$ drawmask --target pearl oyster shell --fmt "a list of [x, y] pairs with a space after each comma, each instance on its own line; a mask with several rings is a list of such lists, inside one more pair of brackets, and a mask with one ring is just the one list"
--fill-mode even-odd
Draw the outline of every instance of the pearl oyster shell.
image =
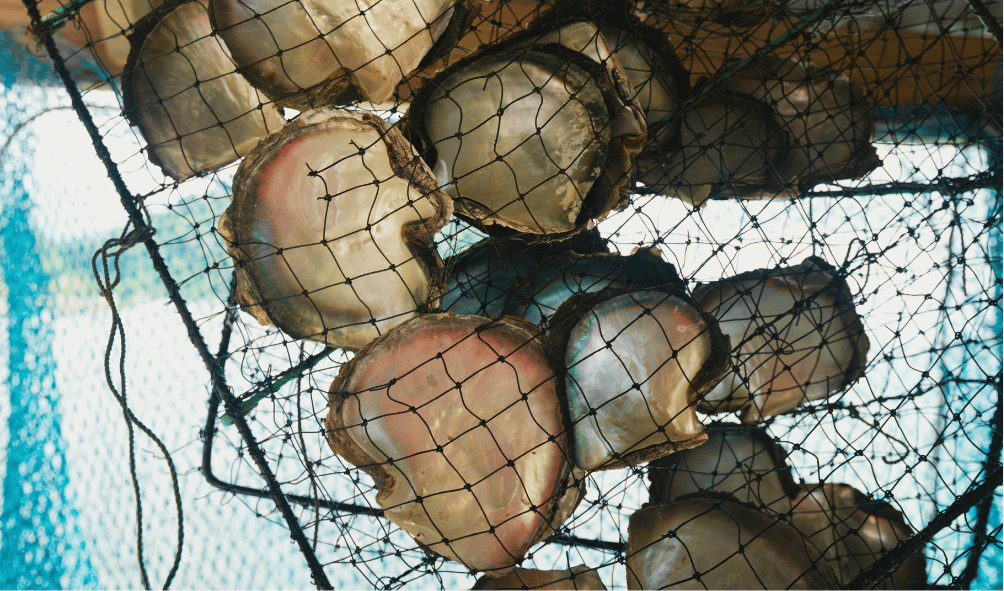
[[485, 47], [441, 72], [417, 94], [406, 122], [443, 187], [455, 200], [457, 214], [477, 224], [495, 236], [517, 232], [557, 239], [583, 229], [594, 219], [600, 219], [627, 196], [631, 166], [646, 137], [644, 117], [630, 91], [624, 72], [593, 25], [579, 21], [554, 30], [533, 30], [514, 35], [503, 43]]
[[573, 456], [576, 466], [584, 470], [601, 470], [637, 464], [703, 443], [706, 438], [696, 412], [696, 400], [720, 379], [727, 366], [729, 347], [712, 318], [700, 310], [683, 290], [669, 285], [658, 289], [641, 290], [609, 288], [598, 293], [575, 295], [556, 311], [549, 339], [552, 358], [566, 368], [562, 382], [573, 432]]
[[444, 313], [425, 315], [407, 322], [363, 349], [342, 368], [332, 386], [326, 428], [331, 449], [372, 476], [380, 489], [376, 498], [386, 517], [413, 536], [426, 550], [461, 563], [474, 570], [503, 573], [519, 563], [527, 549], [561, 525], [550, 522], [567, 492], [563, 489], [571, 467], [567, 460], [565, 432], [553, 374], [534, 327], [513, 318], [494, 322], [482, 317]]
[[838, 589], [835, 577], [815, 547], [792, 526], [745, 505], [724, 499], [695, 496], [666, 504], [643, 508], [632, 515], [629, 522], [626, 555], [628, 589]]
[[722, 84], [733, 91], [751, 96], [765, 103], [773, 110], [791, 139], [787, 153], [777, 167], [780, 184], [791, 183], [810, 187], [818, 183], [863, 176], [881, 164], [870, 141], [873, 130], [871, 107], [865, 100], [862, 90], [846, 76], [810, 62], [767, 56], [755, 60], [723, 80]]
[[487, 239], [448, 259], [445, 263], [447, 274], [442, 300], [442, 310], [462, 314], [474, 314], [497, 319], [505, 314], [518, 315], [513, 312], [512, 293], [522, 276], [532, 273], [543, 261], [563, 252], [579, 252], [583, 253], [606, 252], [606, 243], [594, 228], [559, 242], [527, 243], [518, 239]]
[[146, 139], [149, 158], [169, 176], [180, 181], [199, 174], [215, 171], [245, 155], [267, 134], [280, 128], [285, 122], [279, 110], [256, 91], [236, 70], [229, 52], [212, 33], [205, 2], [200, 0], [171, 3], [142, 19], [129, 39], [132, 48], [122, 80], [124, 112]]
[[787, 146], [787, 138], [773, 112], [764, 104], [748, 96], [731, 92], [724, 88], [716, 88], [708, 91], [686, 109], [678, 130], [677, 146], [673, 142], [663, 145], [661, 154], [647, 157], [639, 165], [639, 180], [658, 193], [680, 199], [694, 205], [701, 205], [714, 193], [722, 189], [732, 189], [720, 196], [736, 195], [744, 185], [763, 186], [777, 184], [775, 168], [782, 162]]
[[684, 496], [700, 492], [713, 492], [727, 495], [738, 501], [779, 513], [787, 512], [790, 507], [789, 496], [795, 485], [785, 461], [787, 452], [762, 429], [724, 423], [711, 423], [704, 428], [709, 440], [700, 446], [682, 451], [649, 464], [648, 476], [650, 480], [650, 502], [654, 504], [668, 503]]
[[627, 256], [607, 253], [586, 255], [572, 252], [566, 252], [541, 261], [537, 269], [523, 277], [513, 288], [507, 307], [510, 314], [523, 317], [532, 323], [546, 329], [552, 316], [563, 303], [576, 294], [597, 292], [609, 287], [633, 287], [639, 289], [671, 283], [678, 283], [680, 279], [674, 267], [652, 251], [644, 249]]
[[756, 422], [791, 410], [807, 402], [824, 398], [847, 387], [864, 374], [869, 342], [846, 281], [838, 275], [833, 267], [818, 257], [809, 257], [796, 266], [771, 270], [757, 270], [698, 287], [693, 294], [702, 308], [717, 319], [722, 331], [729, 336], [732, 343], [733, 371], [699, 403], [703, 412], [724, 412], [739, 410], [742, 422]]
[[439, 289], [436, 279], [442, 264], [432, 245], [433, 235], [449, 220], [450, 199], [440, 192], [426, 167], [403, 138], [378, 117], [365, 113], [323, 109], [306, 113], [260, 143], [242, 163], [234, 177], [233, 202], [220, 218], [219, 229], [236, 264], [238, 302], [262, 324], [274, 325], [293, 337], [318, 341], [334, 347], [357, 349], [425, 309], [427, 301], [437, 302]]
[[546, 570], [524, 569], [518, 568], [502, 577], [494, 578], [490, 576], [483, 576], [474, 585], [473, 590], [532, 589], [541, 589], [571, 591], [580, 590], [606, 590], [596, 571], [581, 565], [574, 566], [569, 570]]
[[416, 68], [449, 25], [454, 12], [455, 0], [360, 0], [353, 2], [331, 0], [315, 2], [307, 0], [211, 0], [211, 14], [214, 28], [230, 49], [243, 74], [259, 89], [288, 106], [302, 108], [349, 102], [356, 98], [379, 104], [391, 97], [399, 82]]
[[[823, 554], [826, 561], [837, 576], [842, 587], [852, 582], [860, 572], [892, 549], [900, 542], [912, 536], [914, 532], [904, 521], [902, 515], [887, 503], [868, 499], [860, 492], [846, 484], [818, 484], [801, 486], [791, 501], [791, 523], [805, 535]], [[926, 561], [921, 547], [920, 553], [911, 555], [895, 569], [889, 578], [876, 584], [877, 589], [918, 589], [926, 587]]]

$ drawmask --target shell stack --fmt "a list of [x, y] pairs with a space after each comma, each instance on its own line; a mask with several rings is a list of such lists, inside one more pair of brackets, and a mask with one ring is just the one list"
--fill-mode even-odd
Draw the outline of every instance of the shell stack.
[[[331, 385], [325, 432], [332, 451], [373, 477], [382, 513], [428, 552], [486, 574], [476, 588], [603, 588], [596, 571], [582, 565], [552, 572], [518, 568], [526, 553], [569, 521], [584, 495], [587, 473], [650, 463], [652, 505], [630, 519], [627, 564], [629, 587], [746, 587], [757, 576], [766, 586], [829, 588], [846, 583], [911, 530], [894, 511], [843, 485], [794, 486], [781, 450], [768, 436], [714, 422], [707, 430], [699, 414], [738, 413], [742, 423], [758, 423], [844, 390], [864, 373], [869, 343], [845, 275], [817, 257], [792, 267], [754, 271], [700, 286], [694, 292], [657, 250], [614, 255], [594, 224], [624, 206], [637, 187], [699, 205], [712, 198], [781, 197], [825, 181], [863, 175], [877, 165], [864, 95], [846, 76], [804, 61], [765, 57], [727, 63], [722, 72], [693, 87], [665, 32], [642, 23], [645, 14], [737, 24], [764, 18], [774, 5], [715, 0], [558, 3], [534, 21], [489, 34], [493, 44], [469, 43], [491, 25], [477, 0], [170, 0], [129, 5], [131, 53], [122, 79], [126, 114], [145, 139], [150, 160], [176, 181], [215, 173], [238, 159], [231, 202], [217, 224], [235, 266], [237, 303], [258, 322], [290, 336], [356, 352]], [[455, 216], [492, 237], [444, 261], [437, 251], [437, 235]], [[916, 561], [895, 576], [898, 584], [922, 584]], [[405, 115], [393, 126], [375, 112], [388, 104]]]

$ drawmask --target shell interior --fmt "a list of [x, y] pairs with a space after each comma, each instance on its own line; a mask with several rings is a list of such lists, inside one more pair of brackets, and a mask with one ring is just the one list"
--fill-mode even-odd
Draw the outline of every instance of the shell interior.
[[[797, 528], [821, 551], [833, 571], [838, 575], [841, 585], [845, 586], [854, 580], [860, 572], [915, 533], [904, 521], [902, 515], [887, 503], [867, 500], [863, 494], [847, 484], [827, 484], [803, 485], [791, 501], [791, 523]], [[922, 552], [911, 555], [895, 569], [889, 578], [879, 583], [877, 588], [900, 589], [918, 589], [927, 586], [926, 561]]]
[[147, 141], [150, 158], [175, 180], [183, 180], [199, 174], [215, 171], [245, 155], [267, 134], [280, 128], [285, 122], [279, 110], [256, 91], [236, 70], [229, 52], [213, 34], [205, 2], [194, 0], [146, 17], [131, 40], [134, 46], [123, 82], [125, 111]]
[[541, 344], [532, 337], [532, 326], [509, 319], [496, 324], [485, 318], [445, 313], [422, 316], [402, 326], [367, 347], [343, 367], [333, 386], [327, 428], [332, 450], [372, 474], [381, 488], [377, 498], [385, 516], [410, 534], [428, 550], [464, 564], [471, 569], [501, 574], [513, 568], [532, 544], [553, 531], [550, 520], [561, 497], [569, 467], [564, 446], [564, 428], [553, 375]]
[[697, 418], [695, 401], [702, 388], [697, 377], [714, 353], [714, 341], [704, 316], [699, 310], [681, 297], [658, 291], [638, 291], [623, 294], [598, 302], [577, 321], [569, 334], [565, 356], [568, 409], [573, 428], [575, 464], [581, 469], [593, 470], [630, 463], [642, 451], [659, 446], [669, 447], [664, 453], [697, 445], [704, 441], [703, 428]]
[[707, 441], [703, 444], [650, 464], [649, 470], [651, 501], [655, 503], [668, 503], [686, 495], [701, 492], [712, 492], [726, 494], [739, 501], [780, 513], [786, 512], [790, 508], [788, 496], [794, 485], [790, 472], [784, 460], [785, 451], [762, 430], [750, 431], [748, 427], [730, 426], [720, 423], [706, 426]]
[[295, 337], [320, 341], [335, 347], [358, 349], [387, 330], [415, 316], [433, 294], [433, 279], [441, 263], [429, 248], [423, 248], [449, 215], [448, 198], [434, 190], [431, 175], [399, 134], [375, 116], [328, 109], [309, 112], [258, 146], [240, 167], [235, 178], [233, 202], [220, 220], [220, 230], [238, 264], [240, 303], [264, 323], [273, 324]]
[[756, 271], [697, 288], [694, 295], [704, 309], [718, 319], [722, 331], [730, 336], [733, 347], [733, 370], [702, 402], [702, 410], [714, 412], [740, 409], [743, 422], [754, 422], [789, 411], [807, 402], [824, 398], [846, 387], [861, 375], [867, 355], [868, 341], [845, 280], [835, 275], [833, 268], [821, 259], [810, 257], [797, 266], [770, 271]]
[[[448, 25], [453, 12], [453, 0], [361, 0], [353, 2], [312, 2], [304, 0], [212, 0], [213, 18], [219, 32], [247, 77], [260, 89], [277, 98], [288, 97], [297, 102], [295, 97], [306, 91], [318, 90], [314, 94], [323, 104], [326, 87], [340, 80], [353, 86], [363, 100], [378, 103], [389, 99], [400, 80], [413, 71]], [[315, 103], [309, 97], [305, 104]]]
[[568, 232], [574, 230], [587, 193], [602, 172], [610, 135], [610, 123], [601, 91], [587, 71], [552, 54], [532, 51], [512, 50], [465, 63], [434, 89], [425, 107], [423, 124], [436, 153], [434, 174], [449, 195], [469, 201], [479, 223], [498, 224], [520, 231], [541, 234]]
[[663, 505], [650, 506], [635, 513], [630, 517], [626, 554], [628, 589], [836, 589], [836, 579], [815, 548], [792, 526], [744, 505], [727, 500], [694, 497]]
[[486, 575], [476, 582], [473, 589], [478, 590], [525, 589], [540, 589], [570, 591], [581, 590], [606, 590], [596, 571], [581, 565], [577, 565], [568, 570], [539, 570], [518, 568], [502, 577], [494, 578]]

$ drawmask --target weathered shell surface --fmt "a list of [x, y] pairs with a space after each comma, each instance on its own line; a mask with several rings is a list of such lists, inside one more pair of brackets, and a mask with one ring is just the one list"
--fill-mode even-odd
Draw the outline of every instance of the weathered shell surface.
[[245, 155], [267, 134], [280, 128], [285, 122], [279, 110], [262, 96], [237, 72], [228, 51], [212, 33], [205, 2], [194, 0], [144, 18], [131, 42], [134, 46], [123, 80], [125, 113], [147, 139], [149, 158], [175, 180], [183, 180], [202, 173], [215, 171]]
[[601, 90], [586, 71], [549, 53], [515, 51], [487, 56], [455, 71], [433, 92], [425, 109], [425, 127], [438, 156], [432, 170], [449, 195], [474, 203], [475, 218], [486, 224], [498, 224], [524, 232], [542, 234], [574, 231], [586, 195], [602, 172], [611, 133]]
[[707, 412], [739, 411], [742, 422], [754, 422], [789, 411], [809, 401], [821, 399], [850, 385], [863, 374], [869, 343], [845, 279], [839, 277], [828, 263], [816, 257], [809, 257], [799, 265], [775, 270], [754, 271], [697, 288], [693, 294], [703, 309], [718, 319], [722, 331], [730, 336], [733, 347], [733, 369], [717, 387], [702, 399], [701, 409]]
[[782, 181], [808, 185], [864, 175], [880, 164], [870, 140], [873, 130], [871, 107], [865, 100], [862, 90], [846, 76], [808, 62], [800, 62], [769, 56], [756, 60], [724, 80], [723, 84], [734, 91], [752, 96], [770, 106], [793, 142], [778, 170]]
[[747, 506], [726, 500], [693, 497], [664, 505], [650, 506], [633, 514], [629, 521], [627, 549], [627, 585], [629, 589], [836, 589], [836, 579], [815, 548], [792, 526]]
[[750, 98], [718, 88], [707, 91], [705, 95], [688, 108], [680, 126], [680, 146], [666, 145], [660, 159], [648, 159], [641, 167], [640, 180], [652, 189], [665, 195], [679, 198], [694, 205], [701, 205], [715, 190], [724, 186], [777, 184], [775, 168], [783, 158], [787, 144], [786, 136], [772, 111], [764, 104]]
[[219, 228], [237, 265], [239, 303], [264, 324], [273, 324], [294, 337], [315, 340], [336, 347], [358, 349], [387, 330], [415, 316], [417, 311], [438, 295], [432, 278], [438, 274], [441, 263], [432, 248], [432, 235], [444, 225], [450, 213], [449, 199], [435, 188], [435, 180], [404, 139], [379, 118], [368, 114], [326, 109], [308, 112], [262, 142], [242, 163], [234, 179], [234, 201], [221, 218]]
[[351, 85], [364, 100], [377, 103], [389, 99], [401, 79], [416, 67], [448, 25], [454, 0], [371, 0], [314, 2], [309, 0], [211, 0], [214, 24], [245, 75], [259, 88], [275, 98], [284, 98], [289, 104], [309, 106], [328, 104]]
[[605, 299], [601, 291], [587, 312], [580, 316], [568, 334], [565, 350], [565, 389], [574, 438], [575, 465], [584, 470], [605, 469], [642, 462], [702, 443], [706, 438], [696, 413], [696, 398], [717, 381], [724, 369], [725, 348], [703, 314], [682, 296], [659, 291], [635, 291]]
[[[824, 484], [802, 486], [792, 501], [791, 523], [819, 549], [843, 586], [852, 582], [860, 572], [892, 549], [900, 542], [910, 537], [914, 532], [903, 520], [902, 515], [887, 503], [868, 500], [862, 493], [846, 484]], [[920, 589], [926, 586], [926, 562], [921, 549], [920, 554], [913, 554], [897, 567], [891, 577], [877, 584], [878, 589]]]
[[571, 567], [571, 570], [555, 570], [545, 571], [519, 568], [501, 577], [495, 578], [488, 576], [484, 576], [477, 581], [472, 589], [479, 590], [527, 589], [541, 589], [566, 591], [585, 590], [606, 590], [596, 571], [580, 565]]
[[715, 492], [729, 495], [739, 501], [780, 513], [786, 512], [790, 507], [788, 495], [795, 485], [784, 460], [786, 453], [764, 430], [743, 426], [714, 423], [706, 426], [707, 441], [703, 444], [649, 464], [651, 503], [658, 504], [671, 502], [685, 495], [701, 492]]
[[444, 313], [425, 315], [406, 323], [367, 347], [342, 368], [332, 387], [326, 426], [331, 449], [372, 475], [380, 488], [376, 499], [387, 516], [431, 552], [456, 560], [474, 570], [503, 572], [515, 566], [532, 544], [553, 532], [551, 524], [570, 466], [566, 459], [564, 428], [553, 376], [541, 344], [533, 337], [534, 327], [513, 318], [494, 323], [485, 318]]

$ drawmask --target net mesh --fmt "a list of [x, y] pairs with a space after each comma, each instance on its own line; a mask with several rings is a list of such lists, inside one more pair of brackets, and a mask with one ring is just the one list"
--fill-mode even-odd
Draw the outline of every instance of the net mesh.
[[1000, 2], [481, 2], [420, 0], [343, 3], [93, 0], [25, 5], [33, 37], [6, 41], [52, 59], [59, 79], [33, 60], [5, 73], [5, 165], [15, 167], [5, 190], [3, 237], [8, 398], [3, 550], [9, 587], [162, 586], [537, 587], [555, 580], [585, 588], [661, 587], [676, 584], [792, 586], [992, 588], [1000, 584], [1001, 317]]

